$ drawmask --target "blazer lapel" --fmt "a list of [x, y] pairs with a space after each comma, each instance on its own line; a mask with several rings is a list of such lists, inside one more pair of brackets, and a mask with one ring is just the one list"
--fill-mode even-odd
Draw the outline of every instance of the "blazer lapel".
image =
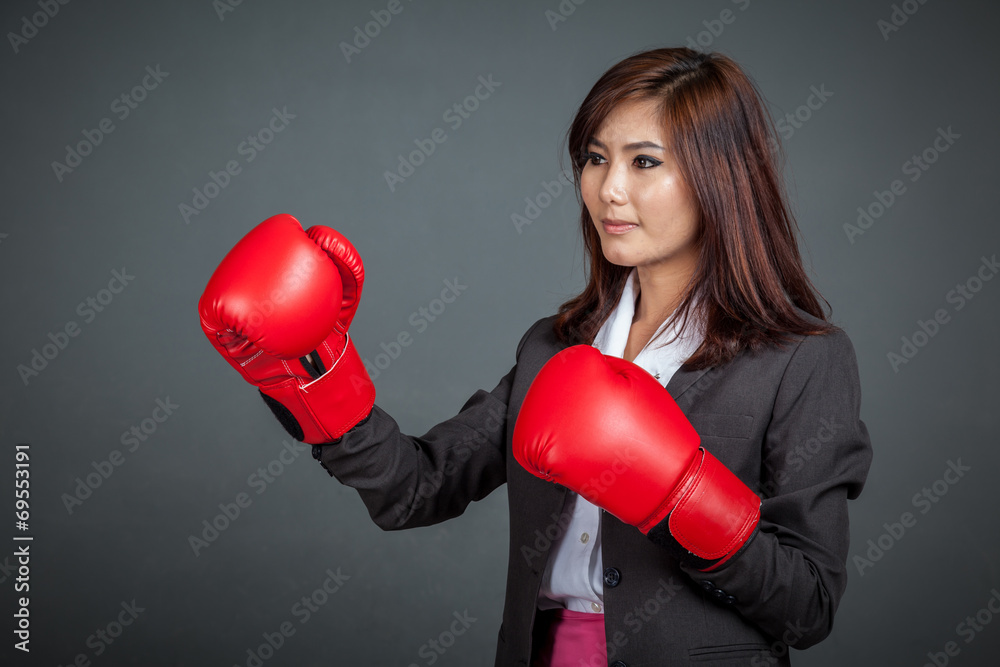
[[671, 395], [675, 401], [679, 402], [682, 395], [696, 383], [703, 379], [714, 367], [690, 371], [686, 371], [683, 366], [674, 373], [665, 388]]

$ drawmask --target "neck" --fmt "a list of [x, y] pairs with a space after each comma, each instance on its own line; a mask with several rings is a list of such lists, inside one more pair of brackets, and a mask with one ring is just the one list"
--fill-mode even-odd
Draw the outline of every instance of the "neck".
[[694, 272], [695, 266], [694, 262], [687, 262], [680, 265], [668, 266], [637, 266], [639, 293], [633, 322], [661, 323], [675, 311], [684, 296], [684, 291]]

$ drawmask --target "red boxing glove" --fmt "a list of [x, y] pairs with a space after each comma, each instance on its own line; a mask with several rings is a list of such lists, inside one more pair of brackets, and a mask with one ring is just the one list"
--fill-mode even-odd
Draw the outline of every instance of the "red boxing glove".
[[281, 214], [269, 218], [254, 228], [227, 254], [210, 279], [199, 303], [202, 330], [220, 353], [248, 382], [258, 387], [262, 397], [292, 437], [310, 444], [326, 443], [337, 439], [369, 414], [374, 403], [375, 389], [347, 332], [357, 308], [364, 279], [363, 262], [351, 243], [334, 229], [317, 225], [304, 232], [299, 222], [291, 215]]
[[699, 446], [700, 438], [668, 392], [645, 369], [623, 359], [607, 356], [589, 345], [576, 345], [559, 352], [543, 366], [527, 392], [513, 432], [513, 452], [517, 461], [535, 476], [564, 485], [639, 530], [655, 542], [673, 550], [681, 560], [703, 571], [713, 570], [737, 554], [756, 535], [761, 499], [710, 453]]

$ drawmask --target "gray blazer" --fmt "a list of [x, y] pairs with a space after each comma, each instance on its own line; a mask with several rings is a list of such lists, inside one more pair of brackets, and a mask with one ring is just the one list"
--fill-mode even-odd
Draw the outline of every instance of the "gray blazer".
[[[717, 571], [702, 573], [683, 565], [633, 527], [601, 511], [605, 615], [608, 661], [613, 667], [664, 665], [789, 665], [788, 648], [804, 649], [824, 639], [831, 631], [835, 612], [846, 587], [849, 538], [847, 501], [860, 495], [873, 456], [867, 430], [860, 418], [860, 385], [854, 347], [841, 328], [826, 336], [797, 336], [792, 344], [754, 354], [743, 353], [724, 366], [691, 372], [679, 369], [665, 386], [701, 436], [702, 445], [762, 497], [760, 532], [739, 557]], [[560, 517], [567, 489], [529, 474], [512, 457], [512, 429], [527, 389], [543, 364], [560, 349], [549, 317], [537, 321], [519, 341], [515, 365], [491, 392], [478, 390], [455, 416], [418, 437], [402, 434], [394, 420], [378, 407], [338, 442], [313, 449], [314, 455], [337, 480], [357, 489], [374, 522], [386, 531], [433, 524], [462, 514], [470, 502], [482, 499], [503, 483], [509, 484], [510, 536], [506, 596], [495, 661], [496, 666], [530, 665], [537, 594], [552, 541], [562, 534], [569, 517]]]

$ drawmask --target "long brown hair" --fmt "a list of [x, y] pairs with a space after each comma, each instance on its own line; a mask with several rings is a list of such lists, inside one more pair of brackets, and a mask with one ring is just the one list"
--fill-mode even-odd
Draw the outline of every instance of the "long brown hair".
[[[581, 294], [561, 305], [554, 328], [558, 339], [568, 344], [590, 344], [616, 304], [632, 267], [613, 265], [603, 255], [600, 238], [582, 198], [579, 185], [588, 143], [612, 109], [625, 100], [657, 99], [674, 156], [702, 214], [699, 233], [700, 255], [692, 280], [672, 318], [684, 327], [696, 298], [704, 325], [704, 342], [684, 366], [689, 370], [727, 363], [741, 351], [786, 342], [789, 334], [819, 335], [832, 329], [817, 299], [818, 294], [804, 271], [797, 243], [797, 225], [788, 207], [780, 173], [784, 157], [770, 116], [755, 85], [733, 60], [719, 53], [703, 53], [687, 48], [662, 48], [637, 53], [614, 65], [597, 81], [581, 105], [566, 136], [581, 211], [580, 222], [588, 265], [588, 284]], [[796, 307], [821, 321], [809, 321]]]

